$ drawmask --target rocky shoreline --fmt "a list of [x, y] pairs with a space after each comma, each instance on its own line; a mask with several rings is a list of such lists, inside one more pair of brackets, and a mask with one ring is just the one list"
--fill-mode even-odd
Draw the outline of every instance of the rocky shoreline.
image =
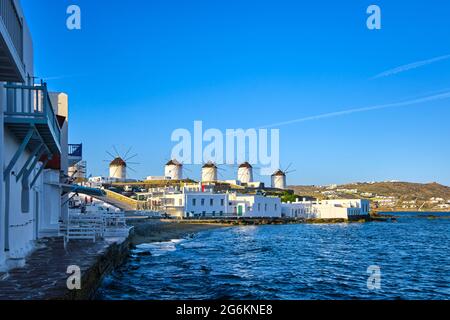
[[208, 224], [204, 223], [184, 223], [183, 221], [169, 220], [160, 220], [150, 219], [138, 220], [132, 219], [126, 222], [128, 225], [133, 226], [134, 230], [133, 234], [130, 238], [130, 242], [134, 246], [145, 243], [160, 242], [171, 241], [169, 240], [185, 238], [195, 233], [211, 229], [224, 227], [225, 225], [212, 223]]

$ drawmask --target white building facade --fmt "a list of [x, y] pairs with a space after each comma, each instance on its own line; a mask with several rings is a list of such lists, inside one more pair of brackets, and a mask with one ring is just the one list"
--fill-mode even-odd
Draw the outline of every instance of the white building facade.
[[282, 207], [280, 198], [276, 197], [267, 197], [260, 195], [247, 195], [234, 193], [229, 196], [230, 204], [230, 213], [234, 216], [250, 218], [281, 218], [281, 213]]
[[[34, 84], [34, 57], [31, 35], [18, 0], [2, 0], [0, 4], [0, 129], [0, 209], [0, 270], [6, 270], [23, 264], [26, 256], [33, 250], [35, 241], [49, 232], [57, 230], [59, 221], [63, 216], [60, 180], [62, 175], [67, 171], [66, 163], [67, 157], [67, 107], [55, 105], [45, 83]], [[56, 102], [60, 101], [58, 96]]]
[[319, 219], [341, 219], [350, 220], [368, 217], [370, 214], [370, 201], [363, 199], [337, 199], [333, 200], [313, 201], [299, 201], [291, 203], [282, 203], [282, 213], [283, 217], [292, 218], [301, 218], [308, 219], [312, 218]]
[[209, 218], [220, 217], [261, 218], [277, 218], [281, 217], [281, 200], [277, 197], [267, 197], [260, 195], [246, 195], [234, 193], [215, 193], [210, 190], [189, 190], [185, 188], [181, 192], [167, 193], [163, 195], [158, 195], [156, 200], [160, 202], [166, 213], [173, 217], [182, 218], [198, 218], [205, 217]]

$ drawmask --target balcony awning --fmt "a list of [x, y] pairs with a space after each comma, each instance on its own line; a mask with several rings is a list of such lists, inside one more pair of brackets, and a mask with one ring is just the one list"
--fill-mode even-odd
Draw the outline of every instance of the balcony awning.
[[71, 185], [67, 184], [55, 183], [49, 182], [51, 183], [46, 183], [48, 184], [56, 186], [61, 187], [63, 192], [66, 193], [76, 193], [97, 197], [102, 197], [106, 196], [106, 194], [103, 190], [96, 188], [91, 188], [78, 185]]
[[92, 188], [76, 185], [63, 185], [63, 190], [69, 192], [76, 193], [80, 193], [85, 195], [94, 196], [98, 196], [102, 197], [106, 196], [106, 194], [103, 190], [96, 188]]

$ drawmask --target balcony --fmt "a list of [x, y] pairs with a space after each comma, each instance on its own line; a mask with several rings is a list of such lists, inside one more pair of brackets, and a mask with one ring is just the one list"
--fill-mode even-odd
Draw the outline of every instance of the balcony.
[[78, 163], [78, 162], [82, 161], [83, 148], [82, 144], [69, 144], [68, 147], [68, 153], [69, 167], [71, 167]]
[[25, 73], [23, 60], [24, 54], [24, 26], [20, 9], [16, 0], [0, 0], [0, 81], [21, 82], [25, 82]]
[[5, 125], [20, 141], [27, 139], [31, 129], [35, 129], [27, 146], [33, 151], [40, 144], [46, 145], [53, 155], [61, 155], [61, 147], [60, 142], [61, 130], [58, 122], [48, 93], [46, 83], [41, 84], [33, 86], [5, 84], [6, 92], [6, 100], [7, 106], [4, 119]]

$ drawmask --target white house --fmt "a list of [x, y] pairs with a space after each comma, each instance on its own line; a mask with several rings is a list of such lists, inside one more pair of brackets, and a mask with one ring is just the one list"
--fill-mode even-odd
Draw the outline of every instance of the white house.
[[229, 213], [236, 216], [240, 217], [259, 218], [265, 218], [263, 217], [272, 218], [277, 218], [281, 217], [281, 202], [280, 198], [276, 197], [267, 197], [260, 195], [247, 195], [234, 193], [229, 195]]
[[67, 207], [62, 196], [62, 178], [67, 174], [68, 156], [68, 107], [67, 96], [60, 93], [50, 94], [45, 83], [35, 84], [33, 79], [34, 75], [33, 46], [29, 29], [18, 0], [1, 0], [0, 5], [0, 165], [1, 170], [0, 179], [0, 270], [5, 270], [23, 264], [25, 257], [34, 249], [34, 240], [47, 235], [58, 233], [59, 221], [67, 215]]
[[181, 218], [198, 217], [217, 217], [226, 216], [228, 212], [228, 195], [223, 193], [199, 192], [182, 192], [184, 193], [166, 194], [163, 199], [163, 204], [168, 214]]
[[295, 201], [297, 202], [282, 203], [282, 217], [295, 218], [313, 218], [317, 217], [313, 213], [312, 206], [312, 202], [302, 201]]
[[363, 199], [332, 199], [334, 200], [312, 201], [299, 201], [292, 203], [282, 203], [282, 213], [284, 217], [299, 218], [335, 219], [343, 219], [350, 220], [369, 216], [370, 212], [370, 201]]
[[233, 193], [219, 193], [213, 192], [213, 188], [199, 184], [185, 187], [180, 190], [167, 190], [160, 192], [151, 192], [138, 194], [138, 199], [149, 202], [153, 206], [160, 206], [161, 210], [174, 217], [181, 218], [204, 217], [251, 217], [255, 218], [262, 217], [281, 217], [281, 200], [277, 197], [267, 197], [260, 195], [248, 195]]

